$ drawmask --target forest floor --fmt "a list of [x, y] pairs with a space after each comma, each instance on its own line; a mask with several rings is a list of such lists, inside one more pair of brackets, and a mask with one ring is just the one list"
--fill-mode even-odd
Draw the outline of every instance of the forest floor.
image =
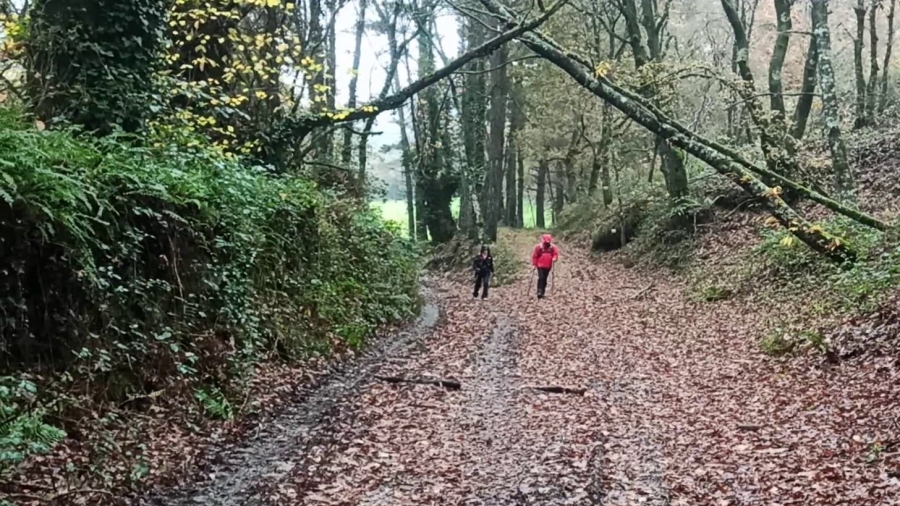
[[[259, 430], [257, 437], [222, 452], [203, 481], [185, 489], [139, 500], [136, 504], [299, 505], [765, 505], [900, 505], [900, 362], [891, 354], [841, 361], [774, 359], [763, 354], [758, 345], [767, 308], [736, 299], [704, 304], [690, 301], [681, 280], [593, 259], [564, 245], [549, 298], [536, 301], [527, 269], [532, 234], [513, 236], [511, 249], [521, 254], [525, 274], [512, 284], [493, 289], [488, 300], [472, 300], [470, 286], [447, 280], [431, 282], [432, 296], [442, 315], [433, 327], [426, 322], [357, 366], [335, 377], [315, 394]], [[387, 382], [380, 376], [459, 381], [459, 390], [436, 385]], [[577, 391], [553, 394], [533, 387], [567, 387]]]

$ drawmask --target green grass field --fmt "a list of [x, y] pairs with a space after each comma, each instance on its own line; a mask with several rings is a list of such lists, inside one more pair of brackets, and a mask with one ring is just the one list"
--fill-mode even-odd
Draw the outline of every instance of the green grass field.
[[[406, 202], [403, 200], [384, 200], [370, 203], [373, 209], [380, 209], [384, 220], [395, 222], [405, 233], [408, 229], [407, 222], [407, 213]], [[524, 205], [524, 222], [525, 228], [535, 228], [535, 209], [527, 200]], [[458, 219], [459, 207], [459, 198], [452, 200], [451, 209], [454, 217]], [[549, 211], [545, 215], [549, 225], [551, 217]]]

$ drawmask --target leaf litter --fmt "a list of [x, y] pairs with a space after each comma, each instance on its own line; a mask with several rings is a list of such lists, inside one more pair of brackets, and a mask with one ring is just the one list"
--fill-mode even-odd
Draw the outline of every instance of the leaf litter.
[[[260, 432], [262, 438], [275, 437], [261, 447], [271, 452], [263, 461], [240, 460], [254, 443], [222, 453], [206, 481], [193, 487], [206, 493], [187, 497], [183, 491], [158, 497], [159, 504], [195, 504], [198, 497], [226, 499], [220, 504], [306, 505], [900, 505], [900, 366], [895, 341], [885, 336], [897, 330], [897, 312], [886, 311], [834, 332], [848, 359], [831, 364], [811, 359], [777, 360], [761, 354], [757, 342], [770, 309], [758, 301], [732, 299], [713, 304], [692, 303], [678, 279], [626, 268], [608, 260], [593, 263], [585, 254], [567, 250], [556, 270], [551, 296], [538, 302], [528, 291], [534, 289], [527, 275], [508, 286], [493, 288], [490, 300], [470, 300], [470, 287], [447, 277], [435, 290], [442, 295], [443, 320], [411, 347], [399, 347], [377, 358], [377, 368], [351, 370], [348, 376], [329, 381], [317, 394], [325, 407], [313, 420], [297, 426], [290, 416]], [[384, 383], [372, 375], [438, 381], [449, 378], [460, 382], [459, 391], [436, 387], [434, 384]], [[584, 395], [560, 395], [531, 388], [536, 385], [584, 389]], [[866, 343], [879, 343], [878, 354], [853, 352]], [[342, 381], [346, 388], [329, 389], [331, 381]], [[300, 403], [293, 412], [304, 412], [308, 405]]]
[[[608, 261], [593, 263], [584, 255], [568, 251], [555, 272], [554, 292], [541, 302], [531, 297], [527, 278], [493, 290], [489, 301], [467, 299], [468, 285], [446, 282], [445, 323], [413, 356], [386, 365], [383, 374], [401, 377], [458, 378], [461, 391], [446, 391], [432, 386], [367, 383], [344, 405], [338, 423], [297, 446], [314, 449], [296, 456], [302, 464], [269, 488], [269, 504], [400, 505], [611, 504], [736, 505], [740, 504], [869, 505], [900, 504], [900, 453], [895, 445], [900, 439], [900, 376], [896, 358], [842, 363], [825, 368], [806, 360], [780, 361], [761, 354], [757, 343], [768, 308], [738, 300], [705, 305], [688, 301], [679, 282], [624, 268]], [[547, 393], [526, 388], [536, 384], [586, 388], [584, 396]]]

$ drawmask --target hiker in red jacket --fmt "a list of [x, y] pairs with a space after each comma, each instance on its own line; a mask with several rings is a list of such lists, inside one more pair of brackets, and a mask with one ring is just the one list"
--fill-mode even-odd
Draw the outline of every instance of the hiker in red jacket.
[[538, 270], [537, 296], [539, 299], [543, 298], [545, 293], [548, 277], [553, 266], [559, 257], [559, 251], [557, 246], [552, 244], [552, 237], [549, 233], [542, 236], [542, 242], [536, 245], [533, 251], [532, 260], [532, 265]]

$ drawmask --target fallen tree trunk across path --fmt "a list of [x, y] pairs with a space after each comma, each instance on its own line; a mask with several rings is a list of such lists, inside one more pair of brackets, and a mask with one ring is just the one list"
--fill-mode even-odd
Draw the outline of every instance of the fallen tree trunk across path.
[[[641, 98], [617, 86], [601, 74], [595, 74], [586, 60], [566, 50], [540, 32], [535, 31], [519, 35], [519, 40], [536, 53], [562, 69], [586, 89], [618, 109], [634, 121], [706, 163], [750, 194], [762, 198], [770, 212], [780, 224], [813, 249], [837, 261], [851, 260], [855, 258], [855, 252], [839, 238], [808, 222], [780, 198], [780, 188], [770, 188], [757, 178], [752, 172], [772, 174], [774, 180], [840, 213], [882, 230], [888, 228], [887, 224], [835, 202], [772, 172], [758, 167], [726, 150], [717, 149], [716, 145], [675, 122]], [[518, 22], [514, 14], [494, 0], [479, 0], [497, 18], [511, 26], [517, 26]]]

